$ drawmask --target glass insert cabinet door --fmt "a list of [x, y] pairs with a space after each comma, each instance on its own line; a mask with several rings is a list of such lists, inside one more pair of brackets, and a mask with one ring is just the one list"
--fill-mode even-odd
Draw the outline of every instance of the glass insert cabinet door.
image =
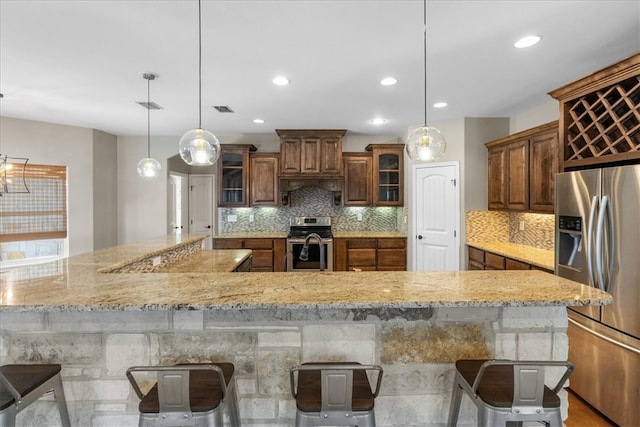
[[367, 151], [373, 151], [374, 165], [374, 206], [403, 206], [403, 144], [373, 144], [367, 147]]
[[248, 191], [249, 152], [257, 149], [252, 145], [222, 145], [220, 159], [218, 160], [219, 174], [219, 189], [218, 206], [248, 206], [249, 200]]

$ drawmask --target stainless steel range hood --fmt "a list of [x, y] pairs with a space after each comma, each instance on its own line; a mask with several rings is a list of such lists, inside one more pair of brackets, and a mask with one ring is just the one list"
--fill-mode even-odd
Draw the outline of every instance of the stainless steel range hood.
[[342, 201], [342, 194], [344, 183], [344, 177], [337, 175], [323, 175], [319, 176], [307, 175], [285, 175], [279, 177], [279, 189], [283, 206], [289, 206], [289, 193], [305, 187], [316, 187], [323, 188], [333, 193], [333, 200], [335, 205], [340, 205]]

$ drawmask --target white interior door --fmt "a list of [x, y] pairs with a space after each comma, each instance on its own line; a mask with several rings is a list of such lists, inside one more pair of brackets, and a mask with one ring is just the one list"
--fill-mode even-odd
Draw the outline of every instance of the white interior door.
[[[215, 196], [214, 175], [189, 175], [189, 234], [206, 234], [213, 235], [215, 232]], [[207, 239], [205, 242], [207, 248], [211, 248], [211, 239]]]
[[416, 271], [436, 271], [459, 270], [459, 226], [460, 222], [459, 203], [459, 164], [455, 162], [429, 165], [416, 165], [414, 172], [414, 212], [413, 217], [415, 234], [414, 239], [414, 267]]
[[168, 234], [177, 234], [188, 231], [188, 214], [189, 210], [188, 203], [189, 198], [188, 197], [188, 175], [175, 172], [171, 172], [169, 178], [169, 209]]

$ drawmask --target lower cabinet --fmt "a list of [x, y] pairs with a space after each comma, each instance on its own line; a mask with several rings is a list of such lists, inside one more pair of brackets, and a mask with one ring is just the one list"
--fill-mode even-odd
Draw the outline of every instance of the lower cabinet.
[[528, 263], [513, 259], [500, 255], [473, 247], [468, 246], [468, 270], [527, 270], [532, 269], [544, 271], [553, 274], [552, 270], [547, 269], [532, 265]]
[[286, 239], [264, 239], [260, 238], [248, 239], [220, 238], [213, 238], [213, 249], [248, 249], [252, 250], [251, 272], [264, 272], [285, 271], [284, 259], [285, 259]]
[[337, 271], [402, 271], [406, 270], [406, 238], [354, 238], [352, 239], [334, 239], [334, 269]]
[[248, 256], [240, 265], [234, 269], [234, 272], [251, 272], [252, 270], [252, 256]]

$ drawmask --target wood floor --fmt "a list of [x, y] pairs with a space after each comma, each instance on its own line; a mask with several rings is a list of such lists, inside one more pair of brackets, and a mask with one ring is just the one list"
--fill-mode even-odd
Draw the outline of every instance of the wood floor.
[[569, 389], [568, 391], [569, 409], [568, 414], [568, 418], [565, 423], [566, 427], [610, 427], [615, 425], [601, 415], [587, 403]]

